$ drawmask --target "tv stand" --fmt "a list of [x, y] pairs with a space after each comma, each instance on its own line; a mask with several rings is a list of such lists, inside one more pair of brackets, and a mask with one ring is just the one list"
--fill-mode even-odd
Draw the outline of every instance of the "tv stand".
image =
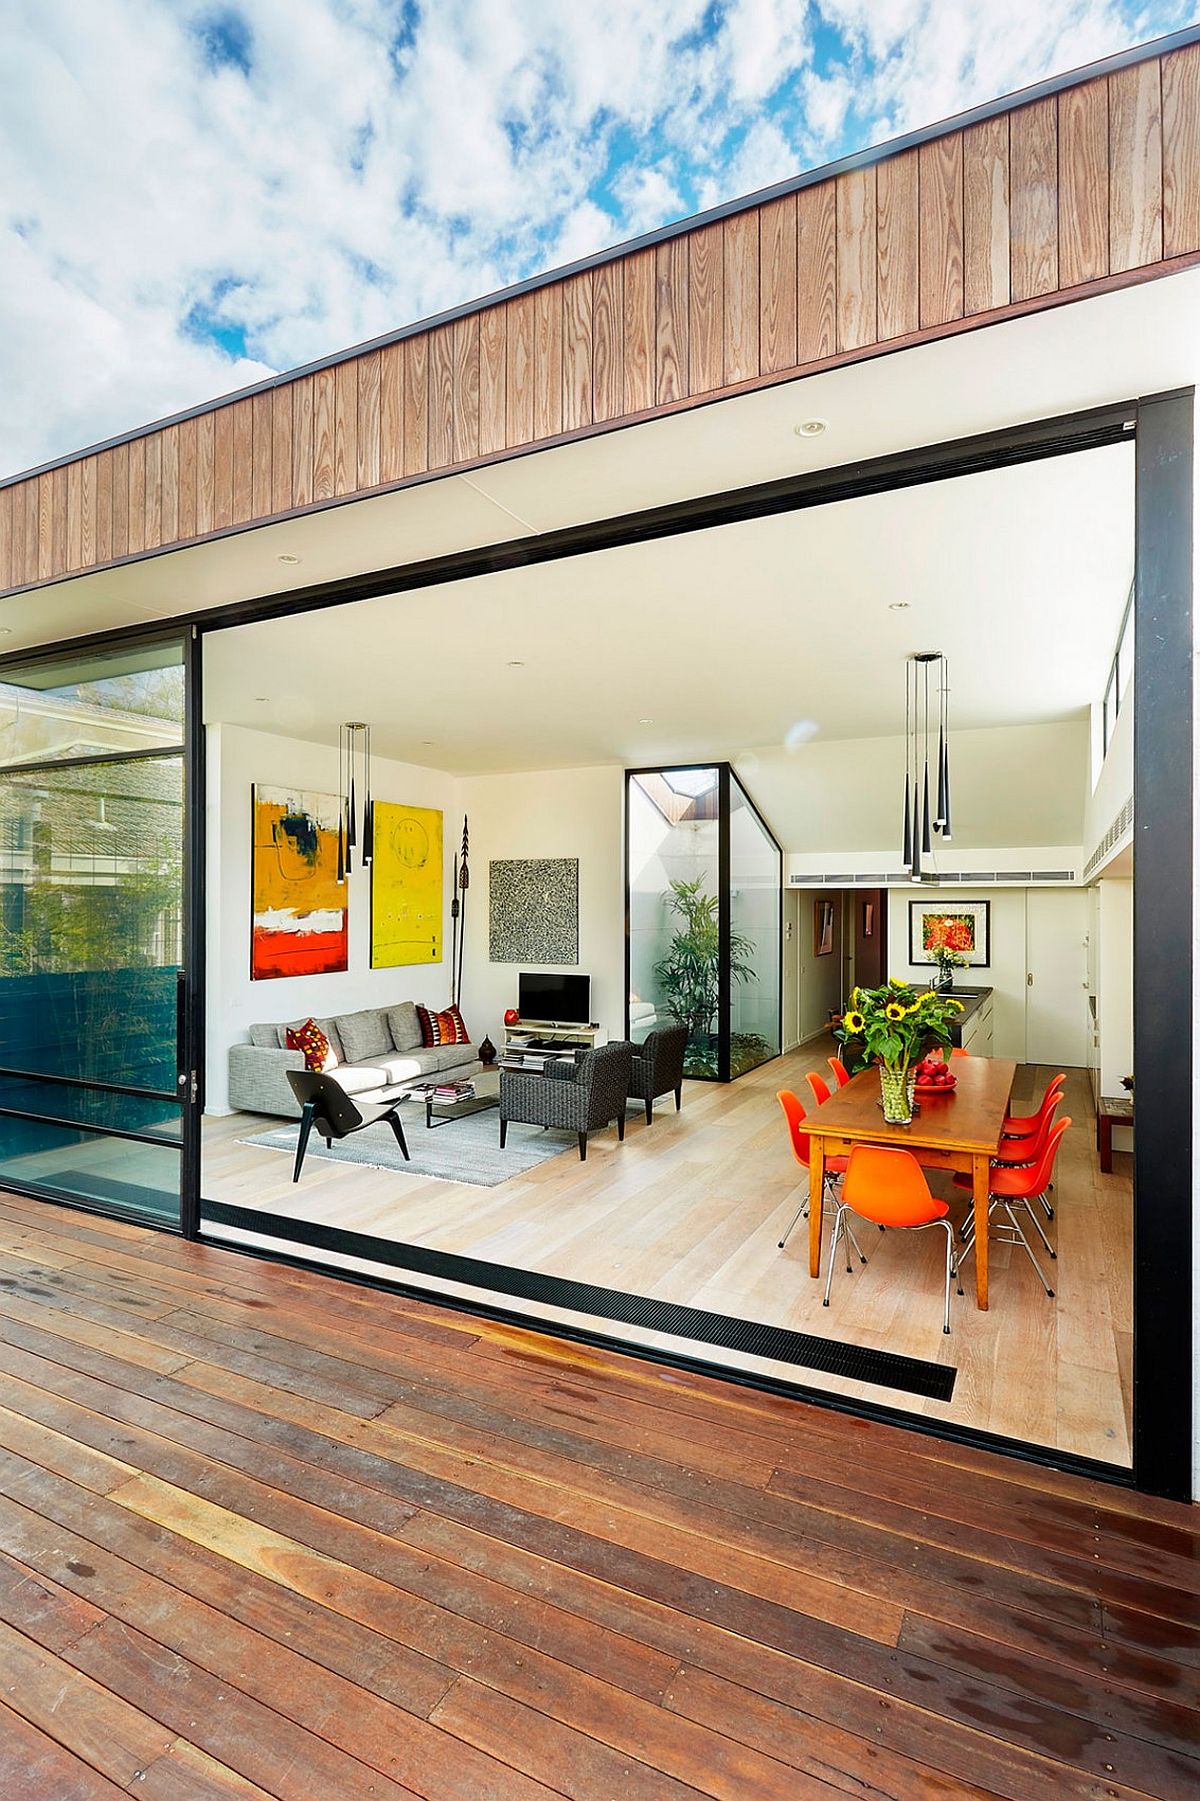
[[548, 1052], [571, 1053], [577, 1050], [589, 1050], [608, 1042], [607, 1032], [596, 1023], [585, 1025], [564, 1025], [538, 1020], [523, 1020], [517, 1024], [504, 1027], [504, 1051], [517, 1050], [523, 1044], [527, 1049]]

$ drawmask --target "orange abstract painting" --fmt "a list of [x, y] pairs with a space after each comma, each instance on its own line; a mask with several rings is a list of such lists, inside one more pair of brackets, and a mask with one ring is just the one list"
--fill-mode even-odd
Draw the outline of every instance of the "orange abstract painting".
[[252, 793], [252, 980], [343, 971], [348, 968], [348, 884], [338, 877], [338, 800], [336, 796], [255, 784]]

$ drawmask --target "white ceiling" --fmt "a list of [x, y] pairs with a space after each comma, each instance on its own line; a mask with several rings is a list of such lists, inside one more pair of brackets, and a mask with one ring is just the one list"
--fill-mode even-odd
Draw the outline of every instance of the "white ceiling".
[[377, 754], [462, 772], [731, 756], [749, 746], [781, 745], [799, 721], [811, 721], [826, 740], [886, 736], [904, 729], [903, 660], [911, 649], [941, 649], [950, 660], [953, 719], [960, 729], [1075, 718], [1102, 691], [1133, 566], [1133, 451], [1132, 443], [785, 515], [228, 630], [206, 640], [205, 717], [335, 744], [340, 720], [370, 720]]

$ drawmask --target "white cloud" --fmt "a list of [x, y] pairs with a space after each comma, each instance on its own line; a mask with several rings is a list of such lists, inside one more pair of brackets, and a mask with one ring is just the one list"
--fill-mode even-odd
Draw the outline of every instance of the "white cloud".
[[[87, 0], [7, 0], [0, 92], [0, 471], [16, 469], [353, 343], [788, 174], [850, 147], [844, 135], [899, 131], [1183, 21], [1173, 0], [1136, 12], [1120, 0], [982, 0], [961, 9], [914, 0], [718, 0], [610, 0], [604, 7], [532, 0]], [[845, 48], [813, 64], [838, 32]]]

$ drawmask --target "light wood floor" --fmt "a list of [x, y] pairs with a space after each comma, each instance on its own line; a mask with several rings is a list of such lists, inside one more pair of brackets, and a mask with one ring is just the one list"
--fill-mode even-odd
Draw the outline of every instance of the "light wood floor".
[[[1132, 1234], [1131, 1159], [1117, 1154], [1113, 1175], [1101, 1176], [1095, 1155], [1093, 1114], [1085, 1072], [1071, 1074], [1066, 1107], [1075, 1120], [1058, 1167], [1056, 1220], [1047, 1228], [1061, 1253], [1050, 1278], [1057, 1294], [1049, 1301], [1019, 1248], [992, 1250], [992, 1309], [978, 1314], [970, 1297], [953, 1296], [951, 1336], [941, 1333], [942, 1248], [931, 1234], [870, 1234], [867, 1268], [836, 1272], [830, 1309], [806, 1271], [806, 1237], [797, 1229], [783, 1252], [776, 1243], [805, 1193], [806, 1179], [790, 1155], [774, 1092], [785, 1085], [805, 1094], [803, 1071], [823, 1065], [824, 1049], [810, 1045], [729, 1086], [688, 1084], [681, 1116], [668, 1104], [649, 1129], [633, 1112], [623, 1147], [612, 1131], [594, 1136], [582, 1166], [572, 1140], [558, 1157], [490, 1190], [311, 1159], [297, 1188], [286, 1154], [240, 1142], [265, 1124], [243, 1116], [205, 1121], [205, 1197], [629, 1291], [956, 1366], [954, 1398], [946, 1403], [610, 1323], [601, 1328], [630, 1342], [689, 1351], [703, 1358], [1122, 1465], [1130, 1461]], [[1014, 1098], [1032, 1103], [1052, 1071], [1020, 1069]], [[596, 1325], [559, 1309], [504, 1301], [545, 1319]], [[326, 1262], [396, 1277], [396, 1270], [329, 1255]], [[428, 1278], [433, 1291], [475, 1298], [479, 1292]], [[963, 1199], [935, 1173], [931, 1179], [962, 1208]]]
[[793, 1402], [117, 1222], [0, 1194], [0, 1795], [7, 1801], [247, 1801], [611, 1801], [798, 1801], [1092, 1798], [1181, 1801], [1200, 1792], [1200, 1547], [1194, 1510], [1027, 1463]]

